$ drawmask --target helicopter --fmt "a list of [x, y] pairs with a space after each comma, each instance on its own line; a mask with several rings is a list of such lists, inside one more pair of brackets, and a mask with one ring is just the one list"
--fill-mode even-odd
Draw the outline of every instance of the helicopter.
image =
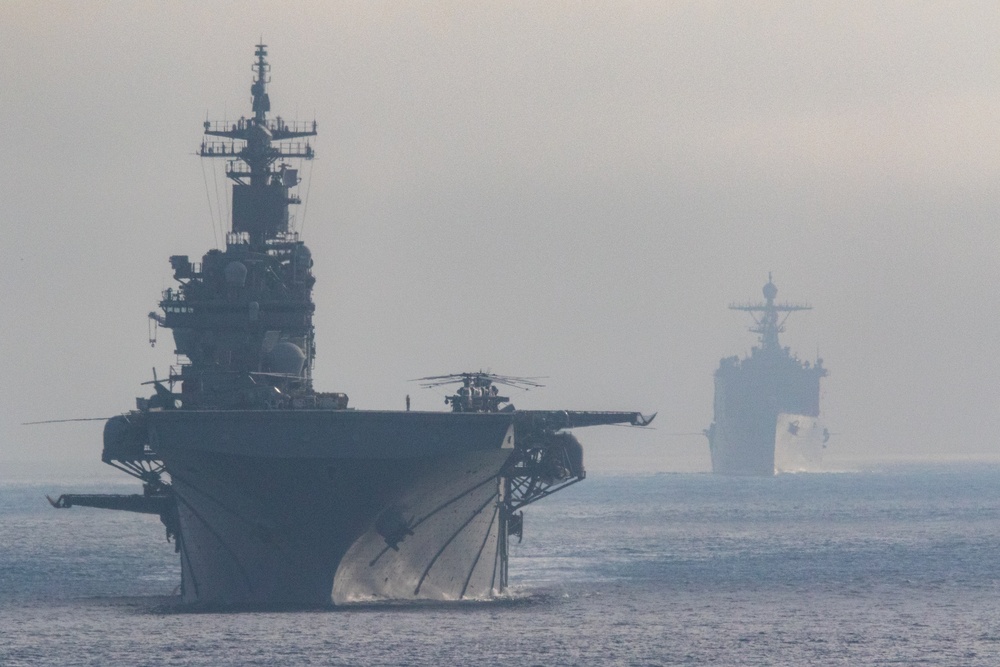
[[425, 377], [412, 380], [420, 383], [421, 388], [433, 388], [453, 384], [462, 383], [456, 393], [445, 397], [445, 404], [451, 405], [453, 412], [491, 412], [510, 411], [514, 409], [509, 397], [500, 395], [498, 385], [511, 387], [527, 391], [533, 388], [544, 387], [537, 380], [545, 378], [505, 376], [481, 370], [476, 372], [467, 372]]

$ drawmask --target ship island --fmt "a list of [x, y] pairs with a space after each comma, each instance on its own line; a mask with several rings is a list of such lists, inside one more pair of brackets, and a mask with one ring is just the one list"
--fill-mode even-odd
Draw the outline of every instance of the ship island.
[[745, 357], [732, 356], [723, 358], [714, 374], [714, 421], [705, 432], [709, 442], [713, 474], [770, 476], [778, 472], [803, 472], [819, 469], [830, 434], [820, 420], [820, 380], [828, 374], [821, 357], [812, 362], [800, 360], [788, 347], [781, 347], [778, 334], [785, 332], [784, 323], [792, 312], [810, 310], [811, 306], [802, 304], [776, 303], [777, 289], [770, 274], [763, 288], [764, 302], [731, 304], [730, 309], [749, 313], [755, 324], [748, 330], [759, 335], [759, 343]]
[[224, 160], [231, 185], [231, 220], [223, 248], [209, 249], [198, 262], [180, 254], [169, 258], [176, 285], [164, 291], [150, 322], [171, 331], [178, 363], [150, 382], [152, 393], [136, 399], [136, 407], [105, 421], [102, 461], [142, 480], [142, 494], [65, 494], [49, 501], [58, 508], [85, 506], [158, 515], [180, 558], [180, 600], [195, 605], [250, 607], [323, 606], [375, 601], [484, 599], [500, 594], [508, 587], [509, 545], [523, 536], [525, 506], [584, 479], [583, 448], [571, 429], [610, 424], [646, 426], [652, 418], [636, 412], [516, 409], [498, 387], [532, 381], [478, 371], [423, 377], [426, 386], [458, 384], [442, 411], [382, 410], [356, 409], [345, 393], [314, 390], [312, 377], [315, 355], [312, 255], [296, 231], [289, 207], [301, 203], [294, 190], [300, 179], [292, 161], [312, 160], [316, 122], [292, 122], [270, 114], [268, 52], [265, 44], [255, 46], [250, 114], [232, 122], [206, 121], [198, 156]]

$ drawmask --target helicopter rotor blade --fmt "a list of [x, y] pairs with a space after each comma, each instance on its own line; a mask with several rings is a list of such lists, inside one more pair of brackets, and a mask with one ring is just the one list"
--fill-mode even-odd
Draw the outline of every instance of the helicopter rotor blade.
[[111, 417], [98, 417], [96, 418], [85, 418], [63, 419], [28, 422], [23, 423], [20, 425], [36, 425], [58, 423], [94, 421], [107, 421]]
[[422, 388], [432, 388], [440, 386], [469, 380], [476, 381], [485, 381], [490, 384], [496, 384], [521, 389], [526, 391], [532, 388], [543, 387], [544, 385], [536, 380], [547, 379], [543, 376], [535, 376], [525, 377], [501, 375], [481, 370], [477, 372], [467, 372], [417, 378], [409, 381], [420, 382]]

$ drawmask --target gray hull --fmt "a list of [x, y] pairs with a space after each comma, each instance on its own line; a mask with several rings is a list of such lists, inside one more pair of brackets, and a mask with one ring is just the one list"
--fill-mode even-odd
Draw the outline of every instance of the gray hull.
[[242, 605], [315, 605], [385, 599], [454, 599], [487, 597], [500, 586], [502, 574], [500, 473], [513, 448], [512, 419], [505, 415], [331, 411], [221, 411], [196, 413], [164, 412], [150, 419], [150, 436], [171, 477], [178, 508], [184, 601], [205, 604]]
[[713, 424], [709, 432], [709, 440], [713, 473], [729, 475], [767, 476], [775, 474], [774, 462], [776, 414], [763, 414], [754, 419], [747, 419], [737, 423], [729, 421], [719, 421]]
[[821, 465], [823, 446], [823, 428], [816, 417], [785, 413], [765, 413], [752, 420], [748, 419], [740, 423], [716, 422], [709, 432], [710, 447], [713, 472], [718, 474], [760, 476], [769, 476], [779, 472], [798, 472], [818, 470]]
[[818, 418], [813, 416], [782, 413], [777, 418], [775, 446], [775, 472], [814, 472], [822, 469], [823, 452], [825, 448], [826, 430]]
[[183, 600], [190, 603], [245, 607], [316, 606], [360, 601], [483, 598], [506, 588], [508, 535], [522, 535], [522, 508], [585, 478], [582, 446], [567, 429], [608, 424], [648, 425], [652, 419], [636, 412], [522, 411], [437, 413], [330, 409], [204, 410], [150, 408], [117, 416], [105, 423], [103, 461], [143, 480], [143, 495], [64, 494], [51, 502], [57, 507], [86, 506], [158, 514], [169, 538], [176, 537], [181, 558]]

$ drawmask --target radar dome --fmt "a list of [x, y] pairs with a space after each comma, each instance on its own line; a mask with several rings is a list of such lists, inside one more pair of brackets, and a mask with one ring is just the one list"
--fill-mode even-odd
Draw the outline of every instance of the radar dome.
[[269, 355], [269, 364], [271, 372], [299, 376], [301, 375], [305, 362], [306, 356], [302, 349], [294, 343], [287, 341], [281, 341], [274, 346]]

